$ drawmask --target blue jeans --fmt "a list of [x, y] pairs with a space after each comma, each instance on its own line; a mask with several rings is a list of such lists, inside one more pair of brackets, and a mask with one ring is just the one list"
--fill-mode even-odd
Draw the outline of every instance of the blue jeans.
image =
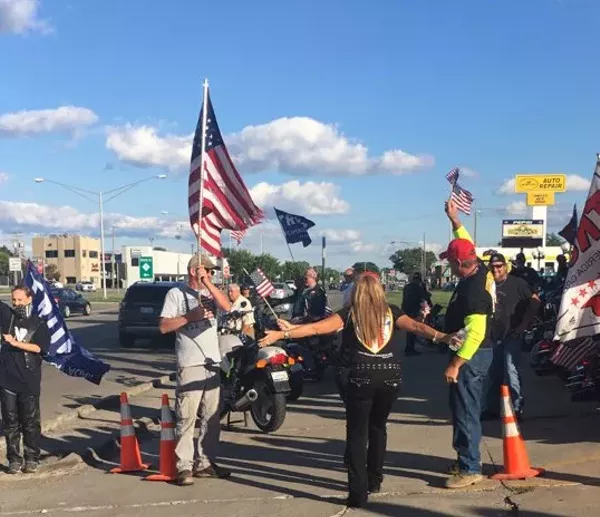
[[453, 431], [453, 446], [458, 456], [458, 464], [461, 472], [472, 474], [481, 474], [481, 465], [480, 446], [482, 431], [480, 419], [484, 395], [484, 386], [493, 358], [493, 349], [487, 348], [478, 350], [471, 360], [464, 364], [460, 369], [457, 383], [450, 385], [450, 406], [452, 415]]
[[521, 379], [519, 370], [521, 357], [522, 345], [522, 340], [520, 336], [509, 336], [501, 343], [494, 348], [494, 357], [492, 367], [486, 383], [485, 391], [486, 393], [486, 404], [484, 410], [489, 413], [496, 415], [500, 415], [500, 386], [504, 384], [509, 386], [511, 395], [512, 405], [515, 413], [523, 412], [524, 400], [521, 389]]

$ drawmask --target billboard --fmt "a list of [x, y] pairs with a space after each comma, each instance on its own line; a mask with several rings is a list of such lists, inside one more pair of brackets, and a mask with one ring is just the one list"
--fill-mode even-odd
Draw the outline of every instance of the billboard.
[[544, 227], [544, 220], [534, 220], [512, 219], [502, 221], [502, 247], [521, 248], [535, 248], [543, 245]]

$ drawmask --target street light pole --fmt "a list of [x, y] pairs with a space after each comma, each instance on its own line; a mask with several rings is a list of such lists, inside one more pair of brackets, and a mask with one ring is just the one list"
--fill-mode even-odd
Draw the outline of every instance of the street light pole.
[[[122, 186], [108, 191], [92, 191], [70, 185], [60, 182], [39, 177], [33, 180], [37, 183], [51, 183], [60, 186], [89, 200], [94, 200], [88, 196], [92, 195], [97, 197], [100, 215], [100, 229], [101, 251], [100, 263], [101, 267], [101, 278], [103, 293], [103, 298], [107, 299], [106, 281], [104, 267], [105, 269], [105, 256], [104, 213], [104, 202], [107, 202], [124, 193], [140, 184], [155, 179], [164, 179], [168, 176], [165, 174], [161, 174], [148, 177]], [[108, 199], [104, 199], [105, 194], [112, 194]]]

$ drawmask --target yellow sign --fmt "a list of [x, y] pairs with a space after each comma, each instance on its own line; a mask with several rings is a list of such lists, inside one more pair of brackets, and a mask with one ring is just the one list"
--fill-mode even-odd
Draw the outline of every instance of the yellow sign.
[[527, 206], [551, 206], [555, 204], [555, 196], [554, 192], [542, 192], [540, 193], [536, 192], [527, 192]]
[[566, 188], [566, 174], [543, 174], [539, 175], [515, 175], [515, 192], [518, 193], [543, 192], [565, 192]]

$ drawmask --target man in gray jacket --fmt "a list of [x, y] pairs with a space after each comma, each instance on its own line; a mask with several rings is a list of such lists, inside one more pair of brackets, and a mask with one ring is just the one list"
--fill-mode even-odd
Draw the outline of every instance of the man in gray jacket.
[[188, 263], [188, 285], [183, 288], [175, 287], [167, 293], [161, 315], [160, 330], [163, 334], [176, 332], [177, 387], [176, 391], [177, 443], [176, 448], [178, 484], [184, 486], [193, 484], [193, 478], [228, 478], [231, 472], [215, 464], [220, 434], [220, 364], [221, 360], [215, 316], [217, 309], [230, 311], [231, 305], [226, 295], [213, 285], [211, 278], [216, 266], [210, 258], [202, 256], [200, 261], [196, 254]]

